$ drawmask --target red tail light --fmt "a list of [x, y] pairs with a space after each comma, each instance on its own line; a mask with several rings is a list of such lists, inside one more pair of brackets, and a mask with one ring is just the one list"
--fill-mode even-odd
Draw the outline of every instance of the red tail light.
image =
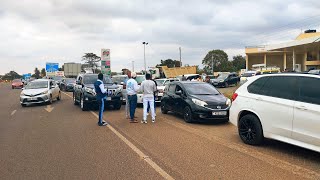
[[238, 96], [237, 92], [236, 94], [235, 92], [232, 97], [232, 101], [235, 101]]

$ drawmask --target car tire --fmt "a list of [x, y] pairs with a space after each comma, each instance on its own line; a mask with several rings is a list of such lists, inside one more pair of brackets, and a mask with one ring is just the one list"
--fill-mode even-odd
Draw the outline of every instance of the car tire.
[[53, 103], [53, 99], [51, 93], [49, 99], [48, 104], [52, 104]]
[[120, 101], [114, 104], [114, 109], [116, 110], [120, 110], [121, 108], [122, 102]]
[[184, 120], [185, 122], [189, 123], [193, 122], [193, 117], [192, 112], [190, 107], [185, 107], [183, 114]]
[[83, 111], [87, 111], [88, 110], [88, 106], [87, 103], [84, 102], [84, 96], [83, 94], [80, 98], [80, 107], [82, 110]]
[[160, 105], [162, 114], [167, 114], [168, 112], [168, 111], [165, 107], [165, 103], [163, 102], [161, 102], [161, 107]]
[[12, 86], [12, 89], [14, 89], [14, 86]]
[[254, 115], [253, 114], [249, 114], [244, 116], [239, 120], [238, 128], [238, 132], [240, 137], [245, 144], [254, 145], [261, 145], [264, 139], [262, 126], [259, 119]]
[[57, 98], [58, 101], [62, 100], [61, 99], [61, 94], [60, 90]]
[[74, 105], [79, 105], [79, 102], [76, 101], [76, 98], [74, 92], [73, 94], [73, 101]]
[[26, 107], [26, 104], [21, 104], [22, 107]]

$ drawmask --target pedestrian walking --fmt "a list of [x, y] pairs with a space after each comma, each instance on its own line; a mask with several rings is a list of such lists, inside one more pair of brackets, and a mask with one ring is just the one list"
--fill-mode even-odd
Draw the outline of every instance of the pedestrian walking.
[[183, 74], [182, 77], [182, 81], [187, 81], [187, 79]]
[[134, 119], [135, 117], [135, 112], [137, 104], [137, 92], [139, 89], [139, 87], [135, 79], [136, 79], [136, 73], [132, 72], [134, 73], [131, 73], [131, 77], [127, 82], [126, 89], [127, 87], [127, 93], [128, 105], [130, 116], [130, 123], [137, 123], [138, 121]]
[[[149, 103], [150, 105], [150, 107], [154, 107], [154, 92], [158, 91], [157, 90], [155, 83], [151, 80], [151, 74], [146, 74], [146, 80], [142, 82], [140, 89], [142, 91], [143, 95], [143, 121], [142, 119], [141, 123], [147, 123], [147, 109]], [[155, 122], [155, 110], [154, 108], [150, 108], [151, 110], [152, 122]]]
[[108, 123], [104, 121], [103, 120], [104, 103], [104, 99], [105, 99], [107, 95], [107, 91], [104, 87], [103, 78], [103, 74], [101, 73], [98, 74], [98, 78], [97, 80], [94, 84], [95, 92], [96, 92], [96, 96], [99, 106], [99, 118], [98, 125], [101, 126], [106, 126]]

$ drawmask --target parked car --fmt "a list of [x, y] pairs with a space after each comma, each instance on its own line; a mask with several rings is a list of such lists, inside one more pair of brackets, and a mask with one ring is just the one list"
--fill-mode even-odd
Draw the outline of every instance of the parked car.
[[179, 81], [179, 79], [177, 78], [171, 78], [167, 79], [155, 79], [155, 80], [157, 84], [158, 96], [156, 100], [156, 102], [161, 102], [161, 97], [162, 99], [163, 95], [166, 85], [170, 83], [171, 82], [175, 81]]
[[232, 123], [238, 127], [239, 136], [245, 144], [258, 145], [263, 143], [264, 137], [281, 141], [320, 152], [320, 100], [319, 96], [320, 88], [320, 77], [316, 75], [302, 74], [289, 74], [275, 74], [252, 77], [236, 91], [232, 98], [233, 102], [230, 112], [230, 119]]
[[60, 86], [60, 84], [63, 78], [66, 78], [62, 76], [54, 76], [50, 78], [53, 79], [55, 82], [56, 80], [57, 85]]
[[[75, 105], [81, 104], [80, 105], [81, 109], [84, 111], [88, 110], [89, 108], [93, 106], [97, 107], [98, 103], [96, 99], [96, 93], [94, 88], [94, 84], [97, 80], [98, 78], [98, 74], [79, 74], [76, 80], [76, 84], [74, 88], [73, 97], [73, 101]], [[114, 109], [118, 110], [121, 108], [122, 102], [122, 92], [121, 94], [122, 89], [112, 82], [111, 78], [107, 77], [104, 77], [104, 85], [108, 92], [108, 95], [105, 100], [106, 104], [107, 105], [111, 105], [115, 108]]]
[[128, 75], [115, 75], [112, 77], [112, 81], [117, 84], [121, 89], [122, 87], [123, 102], [127, 101], [126, 100], [127, 92], [126, 87], [126, 83], [129, 78], [128, 79]]
[[212, 85], [218, 87], [229, 87], [231, 85], [237, 85], [240, 81], [240, 77], [235, 73], [224, 73], [220, 74], [217, 78], [212, 81]]
[[54, 99], [61, 100], [61, 93], [59, 88], [55, 81], [47, 79], [38, 79], [28, 83], [23, 89], [20, 95], [20, 104], [24, 107], [30, 104], [36, 104], [47, 103], [51, 104], [52, 103]]
[[63, 78], [61, 81], [60, 85], [60, 89], [64, 91], [73, 91], [74, 89], [74, 87], [76, 83], [76, 79], [74, 78]]
[[22, 79], [14, 79], [12, 82], [11, 87], [12, 85], [12, 89], [19, 88], [23, 88], [23, 86], [24, 86], [22, 81], [20, 80]]
[[[187, 79], [186, 80], [192, 81], [190, 80], [201, 78], [201, 75], [197, 74], [186, 74], [183, 76]], [[182, 80], [182, 75], [180, 75], [175, 78], [178, 78], [181, 82]]]
[[167, 85], [164, 95], [161, 101], [161, 110], [165, 115], [168, 111], [172, 111], [183, 115], [185, 122], [202, 121], [221, 121], [225, 122], [229, 121], [229, 111], [231, 104], [231, 100], [227, 98], [217, 90], [211, 85], [207, 83], [194, 81], [175, 81]]
[[319, 69], [317, 70], [311, 70], [307, 73], [311, 74], [320, 75], [320, 70]]
[[240, 78], [240, 85], [244, 84], [244, 83], [248, 80], [246, 79], [254, 76], [259, 75], [262, 73], [259, 71], [246, 71]]

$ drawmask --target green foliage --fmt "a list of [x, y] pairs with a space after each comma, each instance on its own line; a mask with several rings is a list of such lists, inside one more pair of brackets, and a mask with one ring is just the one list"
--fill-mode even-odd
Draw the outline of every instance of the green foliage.
[[245, 57], [241, 55], [236, 55], [238, 56], [234, 56], [233, 59], [232, 64], [235, 69], [235, 71], [240, 71], [241, 69], [245, 69], [246, 67], [246, 61]]
[[176, 60], [168, 59], [166, 60], [161, 60], [161, 64], [155, 65], [158, 66], [167, 66], [168, 68], [179, 67], [180, 67], [180, 61]]
[[14, 71], [9, 71], [11, 72], [7, 73], [3, 76], [2, 75], [2, 80], [8, 80], [19, 79], [23, 77]]
[[101, 58], [95, 54], [93, 53], [84, 53], [86, 54], [82, 57], [82, 61], [86, 61], [84, 62], [89, 65], [87, 66], [93, 70], [94, 73], [97, 69], [97, 67], [99, 67], [98, 61], [99, 63], [101, 60]]
[[35, 68], [34, 72], [35, 73], [31, 76], [37, 79], [41, 78], [40, 77], [40, 73], [41, 74], [38, 68]]
[[46, 72], [45, 68], [42, 68], [41, 71], [41, 77], [42, 77], [46, 76]]

